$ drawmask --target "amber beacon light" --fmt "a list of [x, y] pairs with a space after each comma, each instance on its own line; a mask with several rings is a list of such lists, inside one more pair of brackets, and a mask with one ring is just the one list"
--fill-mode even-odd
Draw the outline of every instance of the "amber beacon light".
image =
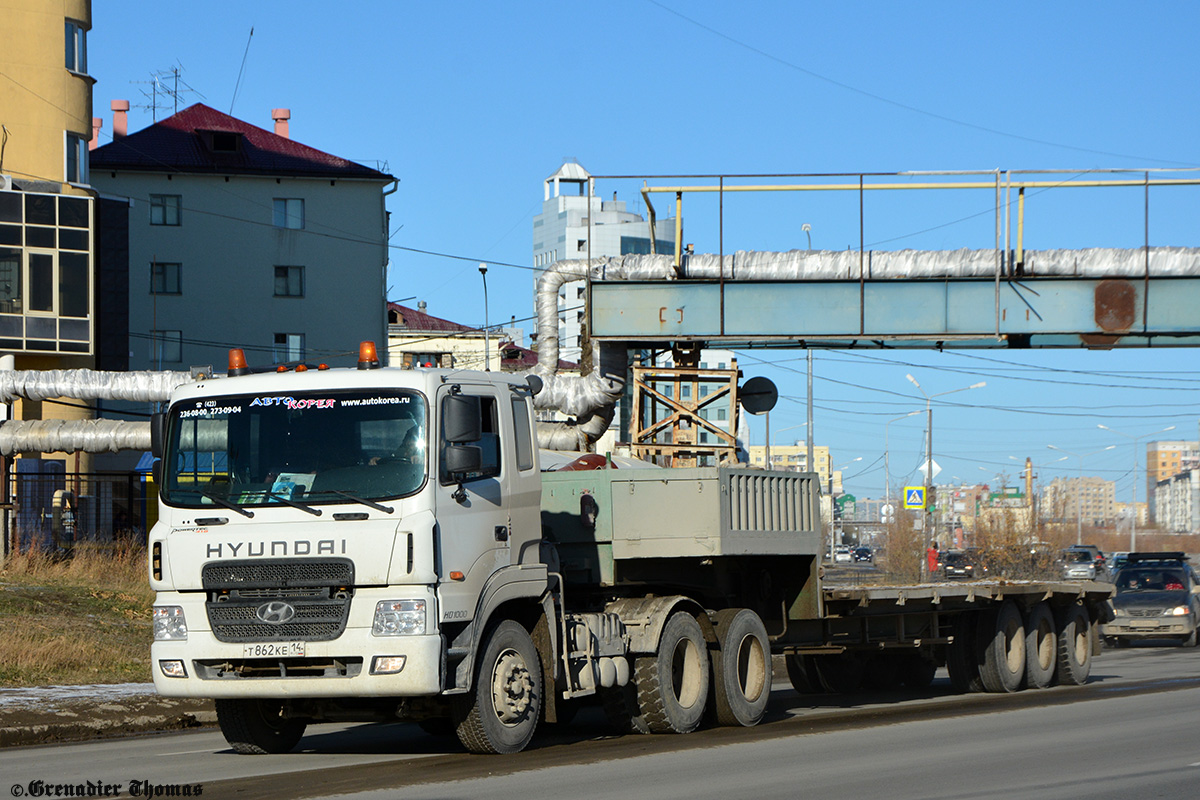
[[247, 365], [245, 355], [243, 350], [239, 348], [229, 349], [228, 360], [228, 377], [247, 375], [250, 371]]
[[375, 342], [371, 341], [363, 341], [360, 345], [359, 352], [358, 369], [379, 369], [381, 365], [378, 359]]

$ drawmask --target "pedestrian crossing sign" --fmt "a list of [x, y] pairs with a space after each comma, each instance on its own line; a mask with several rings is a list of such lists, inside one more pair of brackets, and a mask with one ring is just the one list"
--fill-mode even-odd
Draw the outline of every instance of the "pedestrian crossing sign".
[[904, 490], [904, 509], [924, 509], [926, 504], [925, 497], [925, 487], [921, 486], [907, 486]]

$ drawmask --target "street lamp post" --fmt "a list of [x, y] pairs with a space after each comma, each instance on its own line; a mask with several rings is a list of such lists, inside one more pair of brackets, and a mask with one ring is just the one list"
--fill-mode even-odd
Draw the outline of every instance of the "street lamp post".
[[[1040, 519], [1037, 498], [1037, 490], [1033, 483], [1033, 475], [1030, 475], [1029, 497], [1027, 498], [1030, 510], [1030, 522], [1031, 530], [1036, 529]], [[1012, 460], [1025, 463], [1028, 469], [1033, 470], [1037, 468], [1038, 472], [1034, 473], [1040, 477], [1040, 470], [1042, 467], [1068, 459], [1069, 457], [1065, 455], [1059, 458], [1049, 462], [1045, 462], [1040, 465], [1034, 465], [1031, 458], [1021, 459], [1011, 455], [1007, 457]]]
[[[1100, 423], [1097, 427], [1131, 440], [1133, 447], [1134, 458], [1133, 475], [1133, 496], [1131, 520], [1130, 545], [1130, 552], [1136, 551], [1137, 498], [1138, 478], [1138, 441], [1147, 438], [1176, 429], [1173, 425], [1152, 433], [1135, 437], [1112, 429]], [[1151, 498], [1147, 496], [1147, 506], [1151, 502]]]
[[485, 349], [485, 366], [484, 371], [490, 371], [490, 352], [487, 291], [486, 277], [487, 269], [486, 264], [482, 263], [478, 267], [483, 280], [483, 286], [485, 309], [484, 341]]
[[[926, 508], [924, 520], [925, 524], [924, 538], [925, 552], [929, 550], [932, 534], [932, 516], [929, 503], [932, 485], [932, 410], [931, 402], [933, 398], [957, 392], [984, 387], [987, 382], [979, 382], [970, 386], [938, 393], [931, 395], [925, 392], [917, 380], [910, 374], [906, 374], [907, 379], [916, 386], [926, 400], [927, 434], [926, 440], [925, 491]], [[929, 578], [927, 559], [922, 558], [921, 563], [922, 580]]]
[[1082, 545], [1082, 476], [1083, 458], [1110, 450], [1115, 449], [1116, 445], [1112, 445], [1090, 453], [1082, 454], [1077, 453], [1052, 445], [1047, 444], [1047, 447], [1054, 450], [1065, 453], [1069, 456], [1075, 456], [1079, 458], [1078, 475], [1075, 496], [1077, 511], [1077, 545]]

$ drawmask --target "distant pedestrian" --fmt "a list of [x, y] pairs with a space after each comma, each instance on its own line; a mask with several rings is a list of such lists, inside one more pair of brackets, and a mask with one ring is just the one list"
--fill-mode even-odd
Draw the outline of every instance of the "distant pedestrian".
[[937, 572], [939, 558], [938, 555], [937, 543], [935, 542], [931, 544], [926, 553], [928, 574], [932, 576]]

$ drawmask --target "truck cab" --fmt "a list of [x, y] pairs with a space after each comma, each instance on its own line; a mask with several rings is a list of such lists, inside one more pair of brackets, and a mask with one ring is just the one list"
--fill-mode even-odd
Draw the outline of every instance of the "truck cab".
[[[149, 535], [151, 587], [158, 593], [154, 608], [153, 679], [161, 695], [217, 698], [223, 730], [252, 731], [241, 743], [254, 752], [284, 748], [301, 719], [327, 716], [345, 698], [392, 698], [379, 708], [394, 716], [396, 698], [435, 698], [469, 691], [475, 654], [488, 618], [504, 603], [522, 600], [535, 607], [547, 588], [547, 569], [538, 559], [540, 486], [530, 386], [514, 377], [491, 373], [439, 370], [362, 369], [312, 369], [204, 380], [177, 389], [166, 413], [156, 423], [161, 517]], [[444, 713], [437, 702], [426, 713]]]

